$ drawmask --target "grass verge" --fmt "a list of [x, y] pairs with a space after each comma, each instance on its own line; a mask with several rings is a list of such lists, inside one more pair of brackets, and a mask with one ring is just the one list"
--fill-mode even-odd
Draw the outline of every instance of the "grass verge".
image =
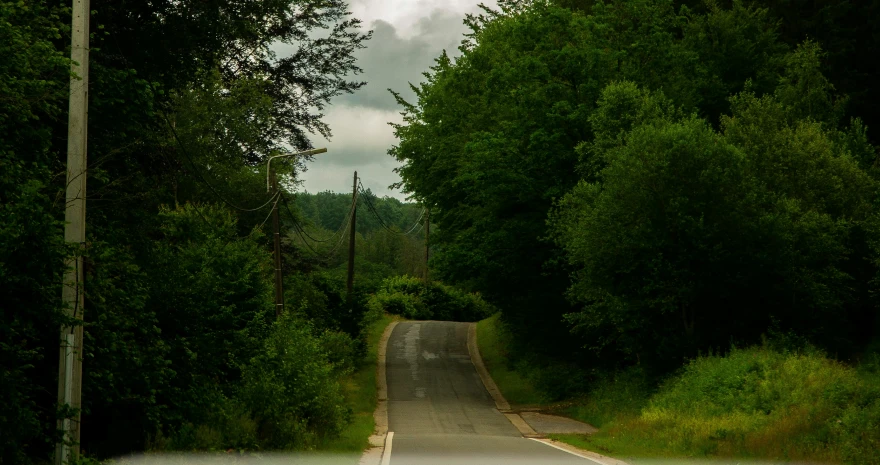
[[540, 383], [543, 364], [509, 360], [510, 339], [495, 316], [478, 323], [478, 344], [489, 371], [499, 388], [512, 404], [535, 404], [596, 426], [601, 431], [592, 435], [551, 435], [554, 439], [633, 463], [659, 463], [657, 459], [674, 459], [679, 463], [706, 463], [732, 458], [782, 462], [807, 460], [812, 463], [880, 464], [880, 360], [854, 368], [832, 360], [815, 350], [780, 351], [764, 346], [733, 350], [724, 356], [705, 356], [691, 361], [658, 385], [649, 383], [643, 372], [636, 368], [591, 379], [584, 387], [583, 396], [554, 403], [549, 403]]
[[383, 317], [372, 324], [366, 329], [367, 347], [367, 353], [358, 369], [353, 373], [340, 381], [347, 404], [352, 410], [352, 420], [345, 430], [336, 438], [327, 441], [320, 447], [320, 451], [346, 453], [360, 453], [369, 446], [369, 437], [373, 433], [375, 426], [373, 415], [377, 405], [376, 367], [379, 341], [386, 327], [393, 321], [400, 318], [384, 314]]
[[533, 371], [523, 364], [515, 367], [511, 365], [509, 357], [510, 337], [501, 325], [499, 320], [500, 314], [496, 313], [492, 317], [479, 321], [476, 328], [477, 338], [480, 354], [488, 371], [509, 403], [516, 405], [540, 406], [548, 403], [548, 396], [537, 387], [535, 380], [529, 376]]

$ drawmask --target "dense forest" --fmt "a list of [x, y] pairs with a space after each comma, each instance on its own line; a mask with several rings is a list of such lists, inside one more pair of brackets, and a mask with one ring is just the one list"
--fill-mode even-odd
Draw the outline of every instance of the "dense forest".
[[844, 360], [856, 359], [878, 335], [878, 268], [877, 151], [868, 128], [877, 118], [873, 97], [876, 60], [861, 59], [877, 49], [876, 22], [868, 21], [877, 2], [831, 2], [820, 9], [804, 2], [682, 2], [642, 0], [621, 2], [501, 2], [501, 9], [467, 19], [472, 30], [455, 60], [443, 54], [417, 90], [417, 103], [398, 99], [407, 112], [405, 122], [395, 128], [400, 141], [389, 153], [405, 164], [401, 170], [405, 189], [430, 208], [440, 231], [431, 241], [437, 249], [431, 264], [444, 279], [481, 292], [504, 310], [502, 319], [522, 338], [562, 362], [596, 368], [641, 364], [661, 373], [700, 353], [758, 342], [769, 331], [797, 334]]
[[[781, 0], [506, 0], [464, 20], [470, 28], [455, 59], [444, 52], [417, 86], [415, 102], [395, 93], [404, 115], [389, 154], [402, 163], [400, 186], [413, 202], [377, 197], [366, 189], [357, 196], [355, 290], [346, 296], [347, 243], [353, 193], [296, 193], [309, 157], [272, 164], [280, 178], [281, 197], [266, 193], [266, 159], [283, 151], [312, 149], [311, 134], [331, 135], [321, 111], [336, 97], [362, 88], [354, 53], [370, 40], [343, 0], [92, 1], [89, 88], [87, 241], [80, 246], [64, 243], [65, 165], [70, 67], [70, 8], [65, 1], [0, 1], [0, 398], [0, 464], [48, 464], [60, 435], [56, 421], [76, 414], [57, 404], [59, 327], [70, 323], [60, 298], [66, 258], [83, 256], [85, 281], [82, 450], [98, 459], [141, 450], [316, 449], [339, 435], [353, 419], [340, 382], [365, 357], [364, 326], [390, 306], [410, 318], [430, 318], [439, 291], [455, 296], [445, 317], [474, 321], [500, 309], [500, 320], [513, 336], [512, 357], [535, 358], [544, 368], [541, 383], [555, 400], [583, 392], [609, 374], [637, 368], [655, 385], [703, 353], [726, 354], [771, 339], [786, 351], [810, 347], [849, 367], [880, 357], [880, 168], [876, 144], [880, 113], [880, 2]], [[275, 319], [270, 210], [275, 202], [281, 214], [285, 312]], [[857, 406], [859, 449], [875, 440], [880, 393], [871, 391]], [[411, 291], [427, 272], [423, 225], [427, 210], [432, 224], [430, 274], [444, 283]], [[293, 54], [278, 58], [270, 45], [289, 44]]]
[[[344, 292], [349, 235], [345, 225], [352, 194], [293, 194], [307, 159], [272, 163], [280, 178], [286, 314], [274, 321], [270, 197], [266, 192], [266, 158], [285, 151], [310, 148], [309, 134], [331, 135], [320, 111], [333, 97], [362, 87], [352, 53], [369, 39], [341, 1], [108, 2], [92, 0], [86, 244], [81, 249], [63, 242], [71, 10], [68, 3], [49, 1], [0, 2], [0, 386], [0, 464], [49, 463], [59, 436], [55, 420], [76, 413], [56, 405], [59, 327], [67, 321], [60, 298], [65, 257], [84, 256], [85, 292], [82, 416], [82, 449], [88, 457], [102, 458], [144, 449], [310, 449], [339, 433], [351, 419], [338, 381], [363, 356], [362, 323], [366, 296], [382, 277], [425, 273], [423, 231], [411, 229], [423, 208], [364, 192], [358, 199], [355, 296], [349, 303]], [[276, 58], [269, 44], [290, 43], [295, 53]]]

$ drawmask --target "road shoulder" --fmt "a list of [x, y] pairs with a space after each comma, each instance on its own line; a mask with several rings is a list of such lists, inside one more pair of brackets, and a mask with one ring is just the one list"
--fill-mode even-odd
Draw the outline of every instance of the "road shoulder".
[[476, 322], [469, 325], [467, 345], [472, 362], [485, 387], [494, 401], [498, 410], [505, 415], [508, 419], [517, 429], [523, 437], [535, 440], [544, 444], [604, 465], [629, 465], [625, 462], [599, 454], [592, 451], [582, 449], [566, 443], [547, 438], [544, 434], [539, 433], [514, 409], [510, 405], [490, 375], [480, 354], [476, 331]]
[[388, 429], [388, 411], [386, 366], [387, 344], [392, 332], [399, 321], [395, 320], [388, 324], [384, 330], [377, 348], [376, 382], [377, 386], [377, 406], [374, 413], [375, 430], [369, 439], [370, 447], [363, 454], [358, 465], [382, 465], [385, 454], [385, 445], [389, 438]]

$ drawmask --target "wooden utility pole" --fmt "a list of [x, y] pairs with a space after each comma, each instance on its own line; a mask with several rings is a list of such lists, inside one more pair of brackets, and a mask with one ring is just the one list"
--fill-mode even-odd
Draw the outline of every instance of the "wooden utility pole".
[[426, 210], [425, 225], [425, 283], [427, 284], [429, 281], [429, 270], [428, 266], [429, 258], [429, 246], [430, 224], [430, 210], [428, 209]]
[[276, 198], [272, 208], [274, 247], [275, 286], [275, 308], [276, 318], [280, 317], [284, 307], [281, 250], [279, 215], [278, 210], [278, 205], [280, 198], [276, 175], [273, 170], [271, 174], [272, 192]]
[[353, 290], [354, 270], [355, 248], [356, 218], [357, 207], [356, 203], [357, 199], [357, 173], [355, 170], [353, 181], [352, 206], [350, 225], [349, 256], [348, 266], [347, 287], [347, 301], [350, 305], [352, 301]]
[[[62, 288], [62, 298], [68, 317], [82, 321], [84, 308], [83, 284], [84, 280], [82, 253], [85, 245], [85, 233], [86, 219], [85, 215], [87, 152], [88, 94], [89, 30], [89, 0], [73, 0], [72, 12], [71, 69], [74, 74], [70, 82], [65, 218], [65, 242], [78, 244], [79, 248], [75, 256], [67, 261]], [[61, 440], [56, 446], [55, 465], [67, 464], [79, 456], [81, 417], [79, 411], [81, 403], [83, 331], [82, 323], [61, 327], [59, 359], [58, 406], [69, 406], [77, 411], [72, 418], [59, 419], [58, 426], [63, 433]]]

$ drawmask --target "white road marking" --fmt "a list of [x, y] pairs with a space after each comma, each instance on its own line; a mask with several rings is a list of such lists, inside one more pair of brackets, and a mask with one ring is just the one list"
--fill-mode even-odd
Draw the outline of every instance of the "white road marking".
[[594, 458], [588, 457], [583, 455], [566, 449], [555, 445], [551, 443], [543, 441], [537, 438], [527, 438], [535, 441], [540, 443], [568, 453], [598, 464], [603, 465], [610, 465], [606, 463]]
[[392, 448], [392, 439], [395, 432], [389, 431], [386, 436], [386, 438], [382, 458], [381, 465], [390, 465], [390, 459]]

